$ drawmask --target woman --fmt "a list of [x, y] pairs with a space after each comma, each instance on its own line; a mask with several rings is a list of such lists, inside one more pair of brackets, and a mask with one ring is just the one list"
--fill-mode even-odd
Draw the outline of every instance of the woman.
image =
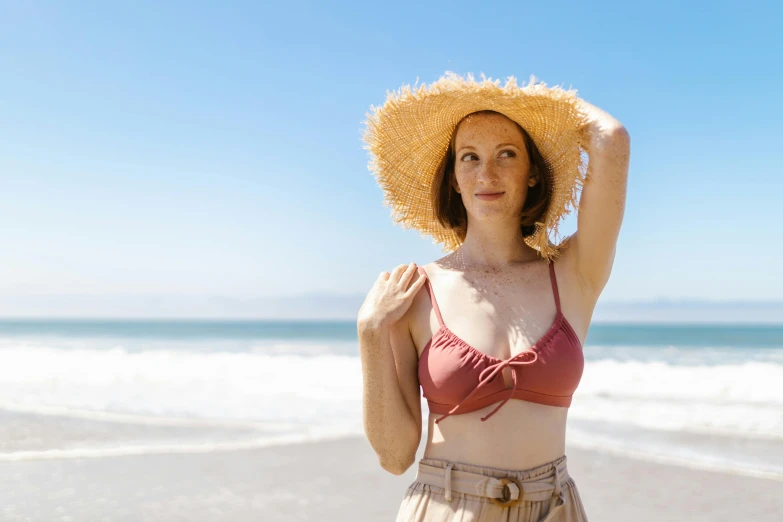
[[[614, 117], [576, 97], [574, 92], [534, 83], [520, 89], [511, 77], [504, 88], [489, 80], [478, 82], [449, 74], [427, 89], [402, 88], [371, 116], [365, 138], [373, 157], [371, 164], [397, 222], [432, 236], [451, 253], [421, 268], [412, 263], [380, 274], [360, 309], [357, 322], [364, 380], [363, 411], [365, 432], [385, 471], [402, 475], [414, 462], [422, 431], [420, 386], [429, 405], [427, 441], [414, 483], [407, 489], [398, 513], [398, 522], [433, 520], [587, 521], [574, 479], [568, 475], [565, 451], [566, 415], [584, 368], [582, 349], [596, 302], [609, 277], [624, 210], [630, 143], [629, 134]], [[577, 208], [576, 193], [581, 186], [577, 231], [557, 246], [548, 239], [569, 206]], [[581, 152], [589, 152], [588, 165]]]

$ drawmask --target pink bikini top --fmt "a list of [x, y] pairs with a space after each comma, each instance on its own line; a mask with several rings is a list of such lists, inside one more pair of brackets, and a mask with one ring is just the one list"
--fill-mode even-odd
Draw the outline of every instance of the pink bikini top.
[[[450, 415], [472, 412], [502, 400], [500, 404], [480, 421], [485, 421], [494, 414], [511, 398], [552, 406], [569, 407], [582, 376], [584, 360], [581, 342], [561, 311], [553, 262], [549, 262], [550, 276], [557, 312], [553, 323], [547, 332], [530, 349], [504, 361], [479, 351], [450, 331], [444, 323], [428, 277], [425, 283], [440, 327], [424, 347], [418, 362], [418, 378], [431, 413], [445, 414], [434, 421], [438, 423]], [[506, 366], [510, 367], [513, 379], [513, 388], [506, 388], [502, 372]], [[425, 269], [418, 267], [422, 274], [426, 276]]]

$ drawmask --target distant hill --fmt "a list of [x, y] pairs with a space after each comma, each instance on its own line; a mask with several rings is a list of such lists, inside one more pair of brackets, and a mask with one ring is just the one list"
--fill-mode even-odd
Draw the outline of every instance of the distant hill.
[[[362, 294], [347, 294], [309, 293], [300, 295], [277, 297], [236, 297], [213, 295], [63, 295], [0, 296], [0, 317], [103, 318], [151, 318], [278, 319], [317, 319], [354, 320], [364, 298]], [[599, 301], [593, 316], [593, 323], [610, 322], [656, 322], [783, 323], [783, 301], [717, 301], [656, 299], [648, 301]]]

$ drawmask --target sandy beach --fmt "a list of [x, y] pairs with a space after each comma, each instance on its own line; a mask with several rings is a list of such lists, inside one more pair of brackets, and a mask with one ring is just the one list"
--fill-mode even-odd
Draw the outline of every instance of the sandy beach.
[[[262, 521], [266, 522], [315, 521], [393, 521], [402, 496], [415, 475], [415, 465], [399, 477], [380, 469], [374, 454], [363, 436], [255, 449], [194, 454], [168, 454], [91, 458], [40, 459], [0, 462], [0, 519], [11, 521]], [[592, 450], [568, 449], [569, 471], [577, 483], [591, 521], [616, 522], [639, 521], [779, 521], [783, 512], [783, 482], [665, 465], [615, 456]]]
[[[394, 521], [407, 487], [415, 480], [416, 465], [397, 477], [383, 470], [361, 431], [361, 363], [356, 353], [354, 324], [327, 325], [340, 335], [315, 331], [311, 339], [301, 339], [301, 324], [157, 323], [45, 323], [5, 324], [6, 338], [0, 337], [0, 521], [151, 521], [371, 521]], [[783, 376], [783, 330], [728, 328], [717, 330], [694, 326], [679, 330], [622, 325], [606, 328], [588, 352], [587, 369], [569, 414], [566, 442], [568, 465], [591, 521], [783, 521], [783, 414], [778, 384]], [[741, 346], [711, 346], [721, 334], [743, 340]], [[416, 459], [423, 457], [424, 435]], [[146, 332], [153, 326], [159, 330], [150, 338]]]

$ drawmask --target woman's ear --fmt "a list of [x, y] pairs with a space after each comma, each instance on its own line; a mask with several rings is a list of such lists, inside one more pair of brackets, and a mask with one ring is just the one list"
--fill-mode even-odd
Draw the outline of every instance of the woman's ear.
[[532, 187], [536, 185], [538, 181], [538, 170], [537, 168], [533, 168], [532, 170], [531, 168], [530, 176], [528, 182], [529, 187]]

